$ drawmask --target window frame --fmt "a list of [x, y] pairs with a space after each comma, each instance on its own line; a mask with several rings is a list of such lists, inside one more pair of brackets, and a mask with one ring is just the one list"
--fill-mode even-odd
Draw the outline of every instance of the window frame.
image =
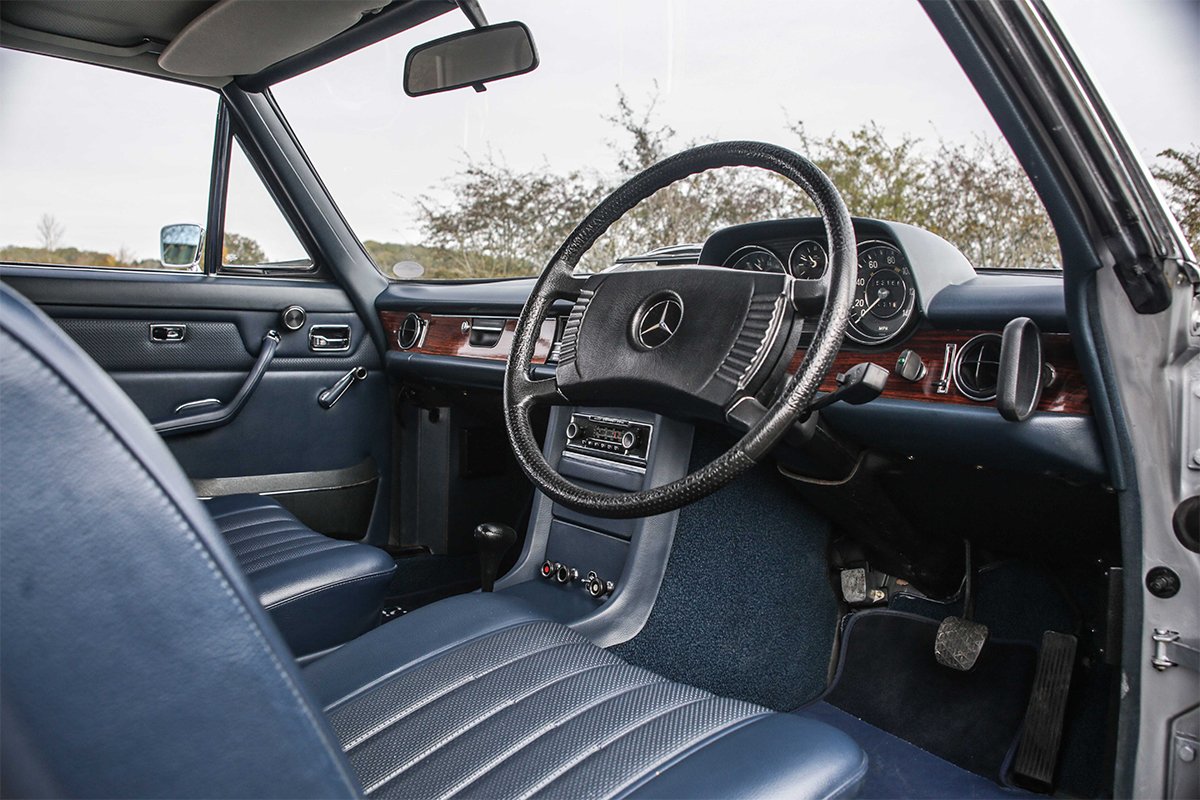
[[[247, 134], [224, 96], [220, 94], [213, 158], [212, 183], [210, 189], [210, 204], [206, 232], [204, 273], [216, 277], [304, 279], [309, 278], [328, 279], [327, 274], [316, 254], [320, 251], [298, 211], [272, 181], [270, 172], [264, 166], [265, 160], [253, 144], [253, 138]], [[235, 146], [240, 147], [254, 172], [311, 262], [308, 267], [282, 267], [225, 265], [222, 259], [231, 165]]]
[[[216, 100], [212, 146], [209, 153], [210, 173], [205, 207], [202, 260], [193, 268], [162, 267], [106, 266], [99, 264], [69, 264], [40, 261], [0, 261], [4, 269], [99, 272], [132, 276], [147, 276], [263, 278], [281, 280], [330, 280], [330, 275], [319, 256], [320, 250], [296, 208], [290, 203], [263, 166], [265, 159], [253, 146], [253, 138], [244, 132], [223, 90], [201, 84], [116, 68], [109, 65], [69, 59], [47, 53], [31, 52], [32, 57], [76, 63], [83, 69], [107, 69], [142, 78], [204, 89]], [[230, 168], [235, 138], [250, 163], [257, 177], [311, 262], [307, 267], [247, 267], [221, 264], [230, 177]]]

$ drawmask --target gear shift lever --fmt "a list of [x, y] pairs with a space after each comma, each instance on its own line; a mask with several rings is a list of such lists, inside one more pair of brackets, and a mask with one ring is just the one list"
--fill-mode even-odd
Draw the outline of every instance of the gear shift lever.
[[515, 530], [507, 525], [495, 523], [483, 523], [474, 530], [474, 537], [479, 551], [481, 587], [482, 592], [492, 592], [502, 558], [515, 542], [517, 537]]

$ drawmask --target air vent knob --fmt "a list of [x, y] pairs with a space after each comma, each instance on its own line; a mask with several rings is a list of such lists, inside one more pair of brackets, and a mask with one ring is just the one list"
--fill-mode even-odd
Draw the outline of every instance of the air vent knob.
[[917, 382], [923, 379], [927, 372], [927, 367], [917, 352], [911, 349], [905, 349], [899, 356], [896, 363], [896, 373], [903, 379], [910, 382]]

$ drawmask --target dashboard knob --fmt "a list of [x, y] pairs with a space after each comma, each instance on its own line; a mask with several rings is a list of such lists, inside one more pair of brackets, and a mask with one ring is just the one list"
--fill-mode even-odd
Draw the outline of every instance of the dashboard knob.
[[927, 368], [919, 354], [911, 349], [906, 349], [900, 353], [896, 363], [896, 373], [902, 378], [910, 382], [917, 382], [924, 378], [927, 372]]
[[566, 428], [566, 437], [571, 440], [575, 439], [579, 436], [580, 428], [576, 422], [571, 421]]
[[632, 449], [637, 442], [637, 437], [635, 433], [631, 431], [627, 431], [622, 434], [620, 442], [622, 447], [627, 450]]

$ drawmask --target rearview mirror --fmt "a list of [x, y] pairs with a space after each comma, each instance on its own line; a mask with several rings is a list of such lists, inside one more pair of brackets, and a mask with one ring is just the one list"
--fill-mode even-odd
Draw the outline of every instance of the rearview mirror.
[[530, 31], [523, 23], [512, 21], [465, 31], [425, 43], [414, 48], [405, 59], [404, 88], [408, 95], [414, 97], [471, 86], [482, 92], [484, 83], [530, 72], [538, 66], [538, 56]]
[[173, 224], [162, 227], [160, 237], [160, 261], [163, 267], [192, 269], [198, 265], [203, 237], [203, 227], [193, 224]]

